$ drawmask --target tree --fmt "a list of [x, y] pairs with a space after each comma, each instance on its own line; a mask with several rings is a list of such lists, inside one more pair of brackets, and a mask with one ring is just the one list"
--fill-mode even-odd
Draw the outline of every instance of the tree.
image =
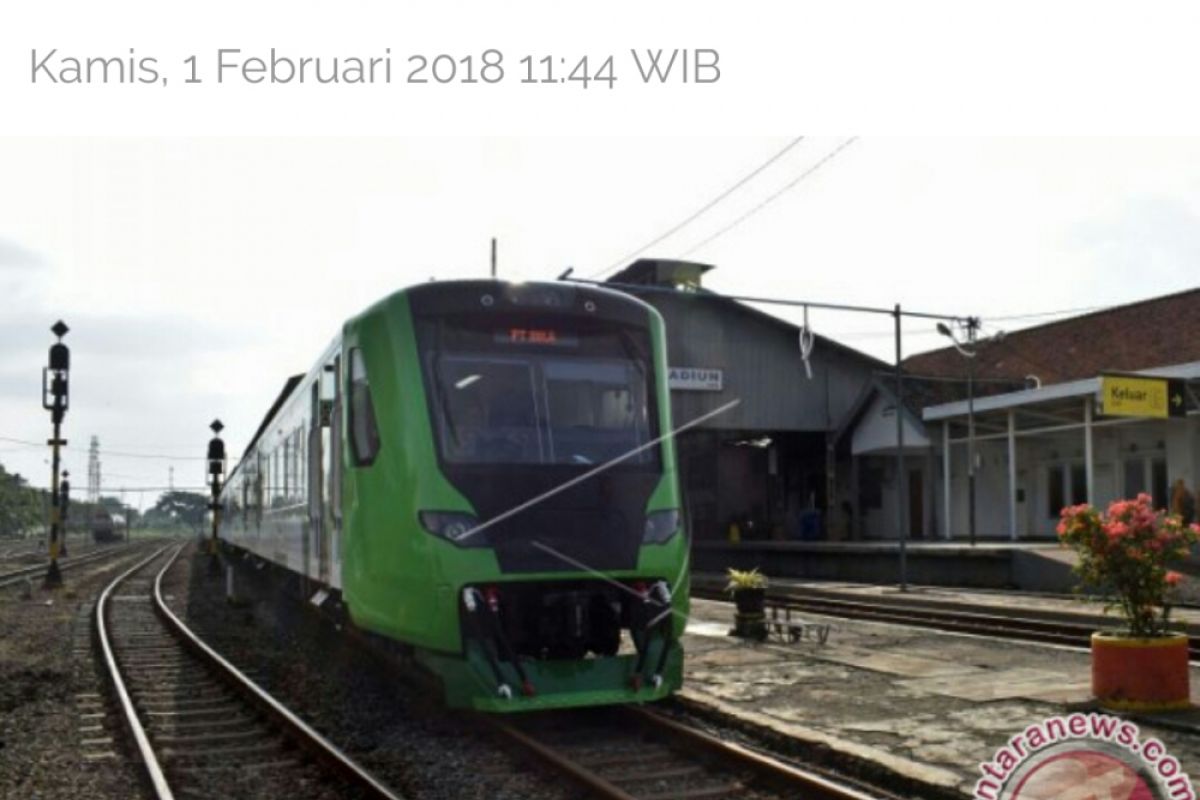
[[161, 495], [155, 505], [146, 515], [147, 524], [169, 524], [192, 527], [197, 530], [202, 530], [208, 510], [209, 497], [198, 493], [179, 491], [170, 491]]
[[48, 492], [31, 487], [21, 475], [7, 472], [0, 464], [0, 536], [21, 536], [37, 530], [45, 522], [48, 505]]

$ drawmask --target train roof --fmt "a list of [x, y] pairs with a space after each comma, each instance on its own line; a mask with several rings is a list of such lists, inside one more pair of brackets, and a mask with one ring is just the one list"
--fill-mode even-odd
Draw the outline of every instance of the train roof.
[[242, 458], [244, 459], [257, 443], [268, 427], [271, 421], [304, 377], [304, 373], [290, 376], [267, 412], [258, 428], [243, 452]]
[[509, 282], [491, 279], [468, 280], [438, 281], [417, 285], [393, 294], [367, 309], [363, 315], [383, 312], [394, 299], [402, 295], [407, 297], [414, 314], [433, 315], [469, 312], [536, 311], [585, 317], [594, 315], [604, 319], [643, 325], [647, 319], [660, 317], [653, 305], [627, 292], [595, 284], [571, 281]]

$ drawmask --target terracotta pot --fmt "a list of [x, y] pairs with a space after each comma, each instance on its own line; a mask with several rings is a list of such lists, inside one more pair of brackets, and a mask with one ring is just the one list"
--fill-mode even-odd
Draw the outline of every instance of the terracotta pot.
[[1190, 704], [1188, 636], [1178, 633], [1156, 638], [1134, 638], [1095, 633], [1091, 637], [1092, 671], [1092, 692], [1103, 706], [1119, 710], [1156, 711], [1189, 708]]

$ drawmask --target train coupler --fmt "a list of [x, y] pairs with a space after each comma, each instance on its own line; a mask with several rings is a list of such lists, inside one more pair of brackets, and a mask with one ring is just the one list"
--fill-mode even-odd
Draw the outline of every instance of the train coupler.
[[517, 674], [522, 695], [528, 697], [535, 697], [536, 691], [519, 661], [519, 657], [509, 643], [500, 624], [498, 594], [494, 586], [482, 591], [471, 586], [462, 590], [463, 605], [467, 612], [467, 616], [473, 623], [470, 630], [491, 670], [497, 683], [497, 695], [507, 700], [514, 698], [513, 690], [504, 677], [503, 663], [510, 663]]

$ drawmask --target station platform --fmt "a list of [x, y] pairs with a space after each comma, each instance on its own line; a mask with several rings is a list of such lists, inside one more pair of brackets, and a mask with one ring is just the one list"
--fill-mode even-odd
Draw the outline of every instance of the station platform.
[[[771, 589], [811, 597], [869, 601], [875, 603], [1004, 616], [1013, 615], [1023, 618], [1091, 625], [1098, 630], [1119, 626], [1121, 618], [1114, 612], [1105, 615], [1102, 602], [1073, 594], [1039, 594], [1007, 589], [998, 590], [911, 585], [903, 593], [895, 584], [868, 584], [853, 582], [813, 581], [769, 575]], [[1179, 588], [1179, 599], [1183, 604], [1172, 607], [1171, 618], [1173, 623], [1183, 625], [1189, 635], [1200, 637], [1200, 579], [1186, 574]], [[693, 592], [702, 591], [710, 596], [715, 592], [722, 592], [728, 580], [724, 574], [693, 571], [691, 578]]]
[[[805, 616], [807, 622], [829, 622], [833, 627], [824, 645], [808, 638], [795, 643], [748, 642], [728, 636], [734, 610], [730, 604], [695, 599], [686, 637], [685, 685], [680, 697], [695, 708], [734, 717], [747, 727], [791, 740], [806, 748], [835, 752], [844, 767], [846, 761], [908, 795], [926, 798], [970, 797], [980, 775], [978, 765], [1025, 728], [1059, 714], [1095, 711], [1090, 695], [1090, 660], [1087, 651], [1050, 645], [1014, 642], [898, 625]], [[1142, 738], [1157, 737], [1193, 776], [1200, 772], [1200, 710], [1133, 717]], [[1192, 668], [1193, 703], [1200, 702], [1200, 669]]]
[[[982, 542], [974, 546], [958, 541], [922, 541], [908, 542], [906, 553], [908, 582], [924, 585], [993, 588], [1017, 588], [1025, 591], [1069, 592], [1074, 584], [1072, 569], [1075, 559], [1071, 552], [1052, 541]], [[692, 545], [693, 569], [707, 572], [723, 572], [727, 568], [747, 569], [758, 567], [773, 576], [868, 583], [893, 583], [899, 581], [899, 544], [892, 541], [824, 542], [743, 541], [738, 543], [697, 539]]]

